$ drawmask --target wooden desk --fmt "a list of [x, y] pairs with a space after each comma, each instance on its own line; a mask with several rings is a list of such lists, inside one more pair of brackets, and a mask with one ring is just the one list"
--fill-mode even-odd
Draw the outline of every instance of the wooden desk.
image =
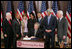
[[43, 39], [33, 40], [25, 40], [19, 39], [21, 40], [17, 40], [17, 47], [20, 48], [44, 48], [44, 40]]

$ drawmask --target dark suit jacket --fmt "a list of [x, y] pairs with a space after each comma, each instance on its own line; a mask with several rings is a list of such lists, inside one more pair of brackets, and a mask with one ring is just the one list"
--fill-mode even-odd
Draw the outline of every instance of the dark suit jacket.
[[[3, 31], [4, 32], [2, 33], [7, 34], [8, 37], [13, 37], [13, 35], [12, 24], [10, 25], [7, 19], [4, 19], [3, 22], [3, 27], [2, 25]], [[12, 22], [12, 21], [11, 20], [11, 22]]]
[[[35, 37], [40, 38], [44, 37], [42, 35], [42, 33], [40, 29], [39, 28], [36, 33]], [[34, 36], [35, 32], [35, 30], [33, 29], [28, 33], [28, 37]]]
[[63, 38], [63, 34], [64, 35], [68, 36], [67, 35], [68, 24], [66, 18], [63, 17], [59, 23], [59, 19], [58, 22], [58, 37]]
[[41, 24], [43, 20], [43, 17], [40, 21], [40, 23], [38, 19], [37, 18], [37, 22]]
[[16, 39], [20, 39], [21, 37], [21, 22], [20, 25], [16, 18], [13, 20], [12, 26], [13, 24], [13, 26], [14, 38], [16, 38], [16, 34], [20, 35], [18, 36], [20, 37]]
[[33, 19], [29, 19], [28, 22], [27, 26], [28, 28], [29, 33], [31, 29], [34, 29], [34, 25], [36, 21], [37, 23], [36, 19], [31, 20]]
[[47, 37], [48, 35], [47, 31], [46, 33], [45, 30], [48, 29], [46, 30], [51, 30], [53, 31], [49, 33], [52, 37], [53, 36], [55, 31], [56, 26], [57, 22], [56, 24], [57, 20], [56, 17], [52, 15], [51, 16], [50, 21], [48, 25], [48, 16], [45, 17], [42, 24], [44, 33]]

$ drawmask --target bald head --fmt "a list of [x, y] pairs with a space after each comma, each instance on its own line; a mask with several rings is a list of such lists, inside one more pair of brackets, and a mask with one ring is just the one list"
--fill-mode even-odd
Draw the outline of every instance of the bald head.
[[57, 16], [60, 18], [63, 17], [63, 11], [62, 10], [58, 10], [57, 12]]

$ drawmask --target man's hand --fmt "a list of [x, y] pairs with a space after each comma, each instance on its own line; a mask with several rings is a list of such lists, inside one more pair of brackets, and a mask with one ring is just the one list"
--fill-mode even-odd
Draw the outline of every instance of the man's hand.
[[16, 37], [19, 37], [18, 33], [17, 35], [16, 33]]
[[57, 31], [57, 28], [54, 30]]
[[63, 38], [65, 41], [66, 36], [64, 34]]
[[28, 38], [28, 36], [25, 36], [25, 38]]
[[53, 30], [44, 30], [47, 32], [51, 32]]
[[47, 36], [44, 36], [44, 40], [46, 37]]
[[3, 35], [6, 37], [7, 37], [7, 34]]

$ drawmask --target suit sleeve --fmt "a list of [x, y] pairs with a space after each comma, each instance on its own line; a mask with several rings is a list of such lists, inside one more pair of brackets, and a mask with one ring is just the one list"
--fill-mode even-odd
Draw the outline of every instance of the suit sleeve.
[[56, 27], [57, 24], [57, 20], [55, 16], [54, 18], [52, 28], [51, 30], [54, 31], [57, 26]]
[[27, 23], [28, 31], [30, 30], [30, 25], [29, 27], [30, 23], [30, 20], [28, 20], [28, 25]]
[[67, 35], [68, 23], [66, 19], [64, 21], [63, 27], [64, 25], [63, 29], [64, 27], [64, 35]]
[[7, 34], [6, 23], [7, 22], [3, 21], [3, 25], [2, 26], [4, 35], [5, 34]]
[[13, 28], [12, 26], [14, 34], [14, 36], [16, 32], [15, 31], [15, 22], [13, 20], [12, 24]]
[[43, 36], [47, 34], [45, 32], [46, 26], [45, 24], [47, 23], [45, 21], [47, 17], [43, 18], [41, 25], [41, 29], [44, 35]]

